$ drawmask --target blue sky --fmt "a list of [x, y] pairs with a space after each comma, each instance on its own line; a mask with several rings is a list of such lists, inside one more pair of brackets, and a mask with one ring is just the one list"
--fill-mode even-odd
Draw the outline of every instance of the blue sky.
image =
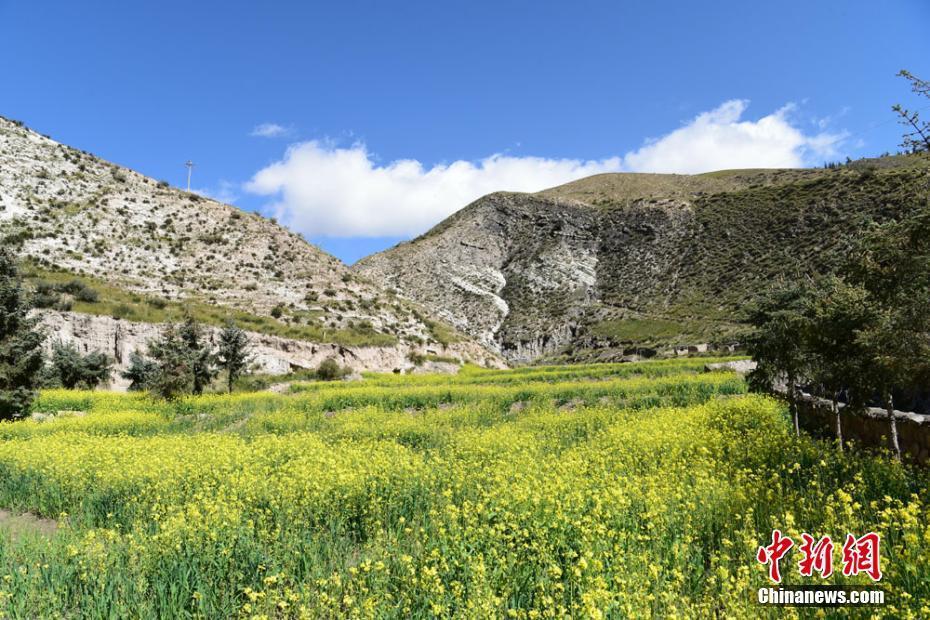
[[347, 262], [420, 232], [487, 190], [535, 190], [594, 172], [611, 170], [693, 172], [719, 167], [805, 165], [896, 150], [901, 132], [888, 109], [895, 101], [921, 106], [895, 74], [900, 68], [930, 76], [930, 4], [922, 1], [748, 2], [189, 2], [0, 2], [0, 112], [56, 139], [182, 187], [185, 160], [195, 160], [194, 188], [244, 207], [272, 214]]

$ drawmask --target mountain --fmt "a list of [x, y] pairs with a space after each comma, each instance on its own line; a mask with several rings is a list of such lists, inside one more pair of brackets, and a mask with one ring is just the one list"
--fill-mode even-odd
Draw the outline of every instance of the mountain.
[[[150, 324], [177, 319], [186, 310], [208, 324], [221, 325], [230, 317], [252, 333], [273, 337], [283, 342], [312, 342], [336, 345], [348, 363], [358, 359], [357, 369], [366, 369], [370, 353], [347, 354], [348, 348], [380, 347], [394, 350], [386, 357], [394, 364], [410, 350], [497, 364], [489, 353], [447, 325], [428, 319], [416, 303], [401, 299], [352, 272], [338, 260], [269, 219], [171, 186], [44, 137], [18, 123], [0, 117], [0, 243], [20, 248], [26, 273], [49, 312], [97, 316], [137, 324]], [[86, 342], [119, 340], [111, 326]], [[288, 355], [290, 366], [302, 366]]]
[[685, 350], [738, 340], [744, 308], [758, 290], [779, 276], [796, 277], [835, 269], [866, 226], [903, 215], [929, 193], [930, 162], [926, 156], [882, 157], [824, 169], [722, 171], [700, 175], [602, 174], [534, 194], [499, 192], [477, 200], [416, 239], [367, 258], [350, 268], [271, 220], [168, 185], [41, 136], [16, 122], [0, 118], [0, 243], [20, 247], [25, 269], [56, 335], [110, 351], [124, 364], [129, 346], [137, 346], [153, 333], [152, 325], [179, 318], [186, 310], [213, 327], [233, 318], [263, 346], [263, 368], [271, 372], [313, 366], [323, 356], [336, 355], [357, 369], [392, 370], [424, 355], [500, 365], [498, 354], [511, 361], [615, 359], [659, 349]]
[[544, 358], [571, 360], [612, 359], [662, 348], [684, 351], [738, 339], [744, 310], [757, 291], [779, 276], [794, 277], [835, 270], [862, 231], [872, 223], [902, 216], [930, 194], [930, 160], [924, 156], [910, 155], [864, 160], [822, 169], [731, 170], [697, 175], [605, 173], [538, 193], [494, 193], [475, 201], [418, 238], [362, 260], [352, 270], [430, 309], [433, 313], [514, 362], [530, 362]]

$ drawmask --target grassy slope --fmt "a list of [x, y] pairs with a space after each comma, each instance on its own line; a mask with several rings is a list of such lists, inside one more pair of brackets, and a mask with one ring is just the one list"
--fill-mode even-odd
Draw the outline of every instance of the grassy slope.
[[[412, 241], [398, 245], [373, 262], [404, 293], [431, 307], [457, 313], [464, 297], [435, 295], [429, 282], [419, 282], [421, 271], [444, 277], [430, 269], [457, 248], [457, 236], [479, 224], [506, 254], [501, 263], [489, 266], [504, 273], [507, 286], [500, 292], [511, 311], [494, 336], [504, 348], [545, 343], [544, 336], [572, 328], [568, 346], [546, 352], [547, 359], [576, 361], [609, 360], [635, 349], [739, 341], [745, 308], [759, 290], [778, 277], [801, 277], [837, 270], [863, 230], [875, 223], [905, 216], [930, 195], [930, 157], [894, 156], [859, 161], [828, 169], [764, 169], [726, 170], [697, 175], [645, 174], [599, 174], [535, 194], [496, 193], [475, 201]], [[558, 280], [560, 267], [571, 268], [572, 260], [588, 261], [595, 255], [596, 284], [589, 288], [569, 279], [552, 288], [538, 287], [538, 278]]]
[[[76, 275], [65, 271], [52, 271], [28, 265], [24, 270], [28, 281], [34, 285], [40, 282], [61, 284], [77, 280], [83, 282], [99, 294], [96, 302], [73, 300], [71, 309], [76, 312], [93, 315], [109, 316], [130, 321], [149, 323], [161, 323], [181, 320], [187, 311], [203, 324], [221, 327], [230, 319], [241, 328], [260, 333], [292, 339], [319, 342], [332, 342], [349, 346], [389, 346], [397, 343], [398, 339], [393, 335], [378, 332], [362, 323], [350, 328], [337, 329], [327, 328], [323, 325], [291, 323], [229, 307], [194, 300], [170, 301], [125, 290], [97, 278]], [[311, 320], [315, 317], [312, 311], [289, 315], [299, 320]]]
[[[625, 217], [643, 207], [631, 205], [630, 195], [616, 191], [671, 193], [683, 198], [682, 185], [692, 191], [693, 215], [677, 260], [673, 260], [652, 285], [638, 288], [621, 272], [631, 267], [620, 260], [610, 265], [612, 252], [603, 256], [604, 310], [590, 327], [592, 335], [637, 343], [684, 343], [725, 339], [738, 335], [743, 310], [756, 292], [778, 277], [800, 277], [837, 270], [856, 242], [857, 232], [877, 223], [904, 216], [919, 204], [925, 204], [930, 191], [930, 159], [910, 156], [867, 160], [833, 170], [724, 171], [691, 177], [671, 175], [644, 175], [634, 183], [619, 184], [610, 178], [599, 181], [597, 176], [546, 193], [591, 198], [602, 208]], [[721, 180], [727, 191], [707, 191]]]

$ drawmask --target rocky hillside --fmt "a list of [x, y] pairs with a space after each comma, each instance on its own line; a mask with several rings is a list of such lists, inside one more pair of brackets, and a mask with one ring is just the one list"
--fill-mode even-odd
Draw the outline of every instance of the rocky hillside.
[[566, 359], [618, 358], [646, 348], [703, 346], [707, 343], [724, 343], [738, 336], [743, 309], [752, 296], [774, 278], [834, 270], [865, 226], [901, 215], [930, 194], [930, 161], [925, 157], [903, 156], [860, 161], [833, 169], [783, 170], [733, 170], [699, 175], [603, 174], [535, 194], [496, 193], [477, 200], [417, 239], [360, 261], [354, 271], [418, 302], [512, 361], [527, 362], [550, 356]]
[[[451, 346], [468, 339], [442, 323], [428, 319], [418, 307], [350, 272], [342, 263], [271, 220], [176, 188], [64, 145], [0, 117], [0, 243], [18, 247], [25, 263], [25, 271], [48, 311], [96, 315], [130, 322], [152, 324], [178, 318], [186, 309], [207, 324], [220, 325], [229, 317], [255, 333], [295, 341], [330, 343], [340, 346], [409, 349]], [[471, 345], [464, 343], [463, 355], [480, 362]]]
[[[466, 362], [501, 368], [506, 366], [476, 343], [465, 340], [447, 345], [436, 344], [426, 345], [407, 343], [384, 346], [347, 346], [331, 343], [321, 343], [290, 339], [256, 332], [247, 332], [251, 344], [252, 372], [270, 375], [284, 375], [298, 371], [316, 369], [325, 359], [335, 359], [341, 365], [357, 371], [389, 372], [457, 371], [460, 364]], [[45, 345], [48, 352], [56, 339], [74, 343], [82, 353], [101, 351], [110, 356], [117, 371], [113, 373], [109, 387], [118, 390], [126, 389], [130, 383], [119, 375], [128, 367], [131, 352], [146, 350], [147, 343], [159, 337], [161, 325], [128, 321], [105, 316], [47, 310], [42, 312], [42, 328], [53, 337], [47, 339]], [[214, 345], [218, 343], [220, 327], [207, 327], [204, 332], [204, 337]]]

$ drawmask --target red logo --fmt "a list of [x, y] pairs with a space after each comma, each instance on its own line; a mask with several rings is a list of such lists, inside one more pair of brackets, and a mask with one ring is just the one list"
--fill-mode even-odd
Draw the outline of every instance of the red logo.
[[784, 557], [794, 544], [790, 538], [783, 536], [780, 530], [774, 529], [772, 535], [772, 542], [769, 546], [763, 547], [759, 547], [757, 554], [757, 561], [764, 564], [769, 564], [769, 578], [776, 583], [780, 583], [782, 578], [780, 572], [779, 561]]
[[861, 572], [867, 574], [874, 581], [879, 581], [882, 577], [879, 552], [880, 538], [878, 534], [870, 532], [857, 539], [852, 534], [848, 534], [842, 550], [843, 558], [843, 566], [842, 573], [846, 576], [852, 576], [857, 575]]
[[804, 557], [799, 563], [799, 571], [802, 576], [811, 576], [815, 570], [824, 578], [828, 578], [833, 572], [833, 556], [834, 544], [828, 535], [815, 542], [814, 537], [807, 533], [803, 533], [801, 538], [805, 541], [799, 548]]
[[[861, 573], [867, 574], [874, 582], [882, 579], [880, 563], [880, 537], [877, 533], [871, 532], [857, 538], [852, 534], [848, 534], [842, 548], [842, 575], [847, 576], [855, 576]], [[834, 573], [833, 558], [835, 545], [830, 536], [824, 536], [819, 539], [808, 533], [801, 533], [803, 543], [797, 548], [803, 556], [798, 563], [800, 575], [810, 577], [816, 572], [823, 578], [828, 578]], [[758, 547], [756, 558], [759, 563], [768, 565], [769, 577], [774, 583], [781, 583], [782, 578], [780, 562], [788, 553], [795, 544], [791, 538], [784, 536], [780, 530], [774, 529], [771, 544]]]

